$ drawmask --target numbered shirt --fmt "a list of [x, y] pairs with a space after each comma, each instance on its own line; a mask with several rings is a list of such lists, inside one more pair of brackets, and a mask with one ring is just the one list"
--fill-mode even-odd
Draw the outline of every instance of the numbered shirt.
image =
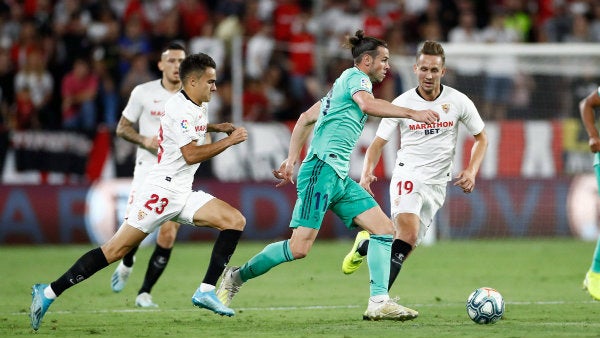
[[180, 148], [194, 141], [199, 145], [204, 143], [208, 120], [208, 112], [206, 103], [197, 106], [184, 92], [180, 91], [166, 102], [165, 113], [162, 117], [158, 134], [159, 140], [158, 162], [154, 166], [146, 181], [173, 191], [191, 191], [195, 173], [200, 164], [187, 164], [181, 152]]
[[[164, 107], [167, 100], [177, 93], [171, 92], [164, 88], [160, 79], [137, 85], [132, 91], [127, 104], [122, 113], [125, 118], [133, 123], [138, 123], [139, 127], [139, 134], [148, 137], [156, 136], [158, 133], [161, 115], [164, 115]], [[156, 162], [156, 155], [139, 146], [136, 153], [136, 163], [143, 161]]]
[[309, 159], [315, 156], [329, 164], [342, 179], [348, 175], [350, 156], [364, 128], [367, 117], [353, 99], [353, 95], [359, 91], [366, 91], [372, 94], [372, 84], [368, 76], [357, 68], [353, 67], [345, 70], [335, 82], [331, 90], [321, 101], [321, 110], [314, 129], [314, 134], [306, 158]]
[[417, 110], [424, 110], [429, 109], [437, 112], [440, 117], [439, 122], [432, 124], [421, 123], [407, 118], [385, 118], [381, 120], [376, 136], [388, 141], [400, 128], [401, 146], [397, 153], [396, 164], [394, 172], [410, 172], [412, 176], [427, 184], [440, 184], [451, 180], [451, 170], [457, 139], [459, 122], [463, 124], [472, 135], [478, 135], [484, 128], [484, 124], [473, 102], [464, 94], [448, 86], [442, 86], [442, 93], [433, 101], [427, 101], [420, 96], [415, 88], [404, 93], [395, 99], [392, 103], [398, 106], [407, 107]]

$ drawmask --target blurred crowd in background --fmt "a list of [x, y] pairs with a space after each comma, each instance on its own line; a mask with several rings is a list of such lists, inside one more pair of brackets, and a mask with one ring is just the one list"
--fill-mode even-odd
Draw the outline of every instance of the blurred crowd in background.
[[[215, 59], [218, 69], [218, 93], [211, 104], [213, 122], [230, 121], [232, 100], [231, 46], [234, 37], [243, 37], [243, 120], [248, 121], [291, 121], [318, 99], [341, 71], [352, 65], [349, 52], [339, 47], [346, 36], [361, 28], [369, 35], [387, 40], [392, 55], [414, 55], [419, 42], [428, 39], [444, 42], [525, 42], [600, 43], [600, 0], [330, 0], [179, 0], [0, 0], [0, 111], [2, 130], [73, 130], [93, 133], [99, 126], [114, 130], [133, 87], [161, 76], [156, 66], [162, 48], [169, 42], [178, 40], [184, 43], [189, 53], [205, 52]], [[375, 87], [375, 96], [391, 100], [406, 89], [405, 81], [395, 69], [383, 82]], [[316, 55], [317, 45], [324, 46], [320, 55]], [[507, 116], [500, 114], [488, 118], [503, 119]], [[324, 70], [318, 75], [317, 64]], [[483, 105], [487, 94], [482, 91]]]

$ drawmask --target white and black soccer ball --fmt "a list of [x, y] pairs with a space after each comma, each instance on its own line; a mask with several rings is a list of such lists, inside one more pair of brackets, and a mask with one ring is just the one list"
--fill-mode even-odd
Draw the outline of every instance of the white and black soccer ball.
[[503, 298], [497, 290], [489, 287], [482, 287], [477, 289], [469, 295], [466, 304], [467, 315], [476, 323], [481, 324], [491, 324], [497, 322], [503, 315], [505, 310], [505, 306]]

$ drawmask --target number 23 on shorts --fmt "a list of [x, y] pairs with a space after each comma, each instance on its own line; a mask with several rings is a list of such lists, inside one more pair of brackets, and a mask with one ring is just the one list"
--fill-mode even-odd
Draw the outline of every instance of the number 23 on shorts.
[[163, 213], [165, 209], [169, 202], [170, 201], [166, 198], [161, 198], [159, 195], [155, 194], [151, 194], [150, 198], [148, 199], [144, 205], [145, 208], [149, 210], [154, 212], [159, 215]]

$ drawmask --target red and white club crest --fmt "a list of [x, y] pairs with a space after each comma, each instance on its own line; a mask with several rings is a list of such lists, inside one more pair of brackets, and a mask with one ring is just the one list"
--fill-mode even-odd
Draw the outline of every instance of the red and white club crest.
[[442, 104], [441, 107], [444, 113], [448, 113], [450, 106], [448, 103], [444, 103], [446, 104]]
[[146, 214], [147, 215], [144, 211], [140, 210], [138, 212], [137, 219], [138, 217], [138, 221], [140, 221], [145, 218]]

